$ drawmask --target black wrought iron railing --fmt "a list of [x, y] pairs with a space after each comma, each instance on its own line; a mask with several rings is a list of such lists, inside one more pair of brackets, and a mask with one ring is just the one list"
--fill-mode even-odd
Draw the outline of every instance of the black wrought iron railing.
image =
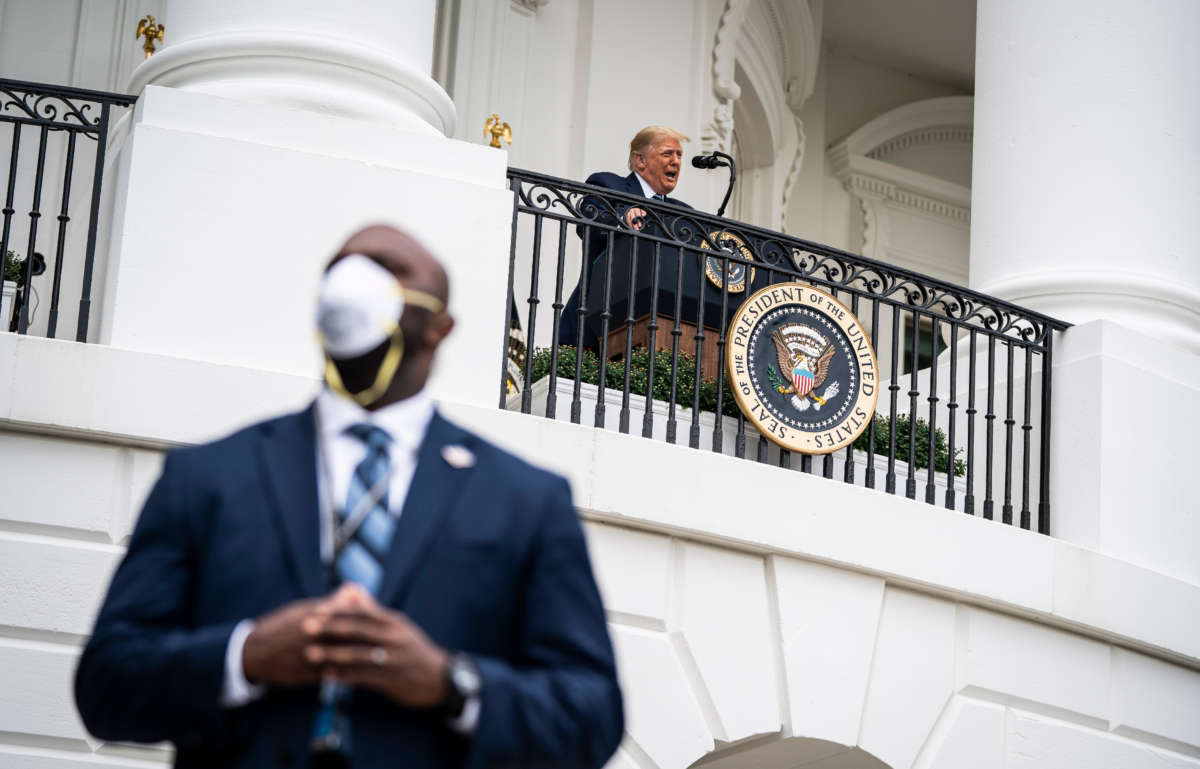
[[[0, 147], [6, 139], [9, 149], [0, 235], [0, 253], [5, 259], [5, 314], [0, 319], [0, 329], [56, 337], [60, 326], [74, 321], [76, 341], [87, 341], [106, 154], [106, 145], [115, 110], [131, 105], [136, 97], [67, 87], [0, 79]], [[57, 226], [46, 227], [41, 218], [56, 214]], [[80, 218], [86, 219], [86, 227], [77, 226]]]
[[[823, 245], [678, 206], [512, 168], [507, 173], [513, 197], [512, 237], [499, 406], [629, 433], [639, 418], [641, 435], [820, 475], [916, 499], [923, 484], [925, 502], [1044, 533], [1050, 533], [1051, 360], [1054, 334], [1068, 324], [950, 283]], [[794, 456], [761, 437], [732, 401], [725, 363], [728, 328], [736, 308], [758, 287], [797, 281], [825, 291], [847, 306], [868, 333], [878, 361], [880, 390], [874, 417], [854, 444], [831, 454]]]

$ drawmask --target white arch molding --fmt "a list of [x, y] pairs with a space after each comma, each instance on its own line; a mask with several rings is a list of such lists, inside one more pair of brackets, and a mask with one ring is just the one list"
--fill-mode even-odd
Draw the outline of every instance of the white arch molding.
[[973, 97], [962, 96], [928, 99], [908, 104], [880, 115], [831, 146], [828, 152], [834, 173], [860, 209], [861, 248], [863, 255], [966, 285], [968, 281], [970, 205], [969, 169], [973, 124]]
[[712, 118], [701, 131], [701, 146], [704, 151], [731, 151], [733, 130], [736, 125], [745, 168], [739, 165], [740, 187], [732, 215], [743, 220], [782, 230], [786, 204], [803, 160], [805, 145], [803, 127], [796, 115], [814, 89], [820, 50], [820, 31], [808, 0], [792, 3], [775, 0], [726, 0], [714, 35], [712, 80], [713, 84]]

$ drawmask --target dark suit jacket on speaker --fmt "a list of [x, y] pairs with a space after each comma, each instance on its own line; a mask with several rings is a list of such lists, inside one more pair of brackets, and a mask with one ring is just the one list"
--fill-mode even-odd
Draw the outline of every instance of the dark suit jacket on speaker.
[[[608, 172], [596, 172], [584, 180], [588, 184], [644, 198], [644, 192], [635, 174], [631, 173], [624, 177]], [[559, 326], [560, 344], [576, 346], [578, 337], [578, 311], [580, 304], [580, 285], [577, 284], [563, 309]], [[584, 259], [590, 267], [607, 248], [609, 230], [602, 227], [590, 228], [580, 225], [577, 229], [577, 234], [582, 240], [587, 229]], [[582, 199], [580, 206], [582, 216], [611, 227], [620, 224], [608, 211], [609, 206], [591, 197]], [[594, 350], [598, 349], [595, 322], [585, 325], [583, 347]], [[628, 235], [614, 235], [614, 253], [628, 253], [630, 247]], [[595, 316], [600, 310], [598, 292], [588, 290], [589, 315]], [[629, 206], [623, 202], [617, 202], [612, 206], [622, 218]], [[667, 196], [666, 203], [690, 209], [689, 205], [679, 199]], [[651, 223], [646, 232], [655, 232], [656, 225]], [[619, 275], [618, 280], [627, 280]], [[659, 202], [647, 200], [651, 204]]]
[[[429, 426], [388, 557], [379, 601], [405, 613], [442, 647], [472, 654], [484, 679], [481, 712], [472, 737], [458, 735], [433, 713], [406, 710], [372, 691], [356, 691], [347, 706], [356, 767], [601, 766], [616, 748], [623, 729], [622, 705], [603, 611], [566, 481], [527, 464], [435, 414]], [[316, 706], [316, 689], [269, 691], [264, 698], [237, 709], [220, 706], [227, 641], [235, 624], [294, 600], [326, 593], [320, 556], [313, 413], [310, 409], [258, 424], [212, 444], [172, 452], [144, 508], [81, 659], [75, 681], [76, 700], [88, 730], [101, 739], [176, 743], [178, 767], [245, 767], [304, 766]], [[473, 467], [453, 468], [443, 457], [444, 446], [462, 445], [476, 455]]]

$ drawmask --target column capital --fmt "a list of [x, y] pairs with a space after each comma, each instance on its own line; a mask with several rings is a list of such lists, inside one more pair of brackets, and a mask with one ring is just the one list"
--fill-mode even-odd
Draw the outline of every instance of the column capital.
[[432, 0], [403, 15], [377, 2], [357, 3], [314, 21], [288, 3], [267, 2], [235, 8], [210, 0], [189, 0], [166, 8], [171, 28], [165, 48], [136, 68], [128, 88], [138, 94], [147, 85], [161, 85], [247, 101], [277, 105], [389, 125], [403, 130], [450, 135], [455, 128], [455, 111], [449, 96], [430, 76], [433, 24]]

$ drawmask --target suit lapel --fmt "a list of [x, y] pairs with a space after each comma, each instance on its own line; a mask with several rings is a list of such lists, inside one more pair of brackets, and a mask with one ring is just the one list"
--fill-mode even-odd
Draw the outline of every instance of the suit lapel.
[[631, 194], [644, 197], [644, 192], [639, 181], [638, 180], [635, 172], [631, 172], [625, 179], [626, 191]]
[[462, 443], [466, 435], [435, 412], [419, 452], [414, 475], [394, 534], [379, 591], [379, 601], [386, 605], [397, 605], [437, 530], [439, 523], [460, 497], [468, 476], [472, 471], [470, 467], [453, 467], [443, 456], [444, 447]]
[[304, 596], [316, 596], [325, 592], [319, 549], [319, 521], [315, 449], [315, 431], [313, 409], [311, 405], [302, 412], [264, 424], [258, 447], [258, 458], [265, 480], [264, 484], [272, 503], [272, 511], [288, 557], [288, 565], [297, 588]]

